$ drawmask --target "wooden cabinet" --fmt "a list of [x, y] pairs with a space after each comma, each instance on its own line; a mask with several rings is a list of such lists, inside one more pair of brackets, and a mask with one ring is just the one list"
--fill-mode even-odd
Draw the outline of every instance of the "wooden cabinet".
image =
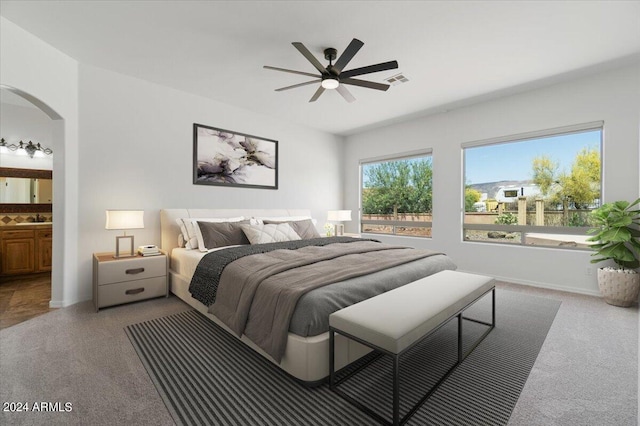
[[35, 234], [34, 230], [20, 229], [22, 230], [12, 230], [2, 231], [1, 249], [2, 263], [2, 273], [5, 275], [13, 275], [18, 274], [33, 273], [35, 269]]
[[16, 275], [50, 271], [52, 263], [52, 229], [50, 225], [26, 225], [24, 226], [9, 226], [0, 228], [0, 275]]
[[168, 259], [165, 253], [155, 256], [143, 257], [139, 255], [132, 257], [115, 259], [112, 253], [98, 253], [93, 255], [93, 300], [97, 312], [100, 308], [163, 296], [168, 296], [168, 282], [167, 277]]
[[40, 229], [36, 231], [36, 271], [39, 272], [51, 271], [52, 267], [52, 229]]

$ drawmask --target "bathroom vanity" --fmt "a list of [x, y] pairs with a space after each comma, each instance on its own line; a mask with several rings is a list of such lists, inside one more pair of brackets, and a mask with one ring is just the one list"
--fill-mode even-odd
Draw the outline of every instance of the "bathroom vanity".
[[51, 271], [52, 261], [52, 224], [45, 222], [43, 223], [29, 223], [13, 225], [0, 226], [0, 276], [27, 274]]

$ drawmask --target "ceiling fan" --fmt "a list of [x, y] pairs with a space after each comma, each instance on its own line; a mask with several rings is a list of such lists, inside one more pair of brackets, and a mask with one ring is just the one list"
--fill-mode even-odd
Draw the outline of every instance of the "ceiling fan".
[[334, 89], [348, 102], [354, 102], [355, 98], [344, 85], [353, 85], [377, 90], [386, 91], [390, 85], [351, 78], [356, 76], [399, 68], [396, 60], [344, 71], [344, 67], [348, 64], [364, 44], [362, 41], [354, 38], [334, 64], [333, 62], [337, 57], [337, 50], [333, 48], [324, 49], [324, 56], [330, 63], [325, 68], [308, 49], [300, 42], [292, 42], [293, 46], [319, 71], [320, 75], [264, 65], [264, 68], [279, 71], [308, 76], [317, 78], [310, 81], [276, 89], [276, 91], [282, 91], [316, 83], [322, 83], [308, 102], [315, 102], [326, 89]]

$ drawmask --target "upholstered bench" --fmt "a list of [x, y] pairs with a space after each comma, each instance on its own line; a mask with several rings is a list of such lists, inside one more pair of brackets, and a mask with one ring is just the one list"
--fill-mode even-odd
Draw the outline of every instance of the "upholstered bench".
[[[330, 388], [347, 400], [383, 423], [397, 425], [405, 423], [465, 358], [495, 326], [495, 283], [493, 278], [485, 276], [446, 270], [429, 276], [340, 310], [330, 315]], [[334, 345], [335, 332], [393, 358], [393, 417], [392, 424], [382, 417], [340, 390], [337, 386], [362, 369], [357, 370], [336, 382]], [[400, 356], [409, 349], [439, 329], [454, 317], [458, 317], [458, 351], [457, 362], [449, 370], [404, 417], [400, 420], [399, 370]], [[491, 323], [463, 317], [463, 311], [491, 291], [492, 294]], [[490, 326], [479, 339], [463, 354], [462, 329], [463, 319]]]

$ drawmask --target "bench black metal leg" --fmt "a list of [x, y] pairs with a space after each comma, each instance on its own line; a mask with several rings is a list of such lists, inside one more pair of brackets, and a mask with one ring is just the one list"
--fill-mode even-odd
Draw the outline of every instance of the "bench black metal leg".
[[330, 378], [329, 382], [331, 391], [334, 389], [335, 375], [335, 354], [334, 352], [335, 348], [334, 338], [335, 340], [334, 332], [331, 328], [329, 332], [330, 357], [329, 361], [330, 373]]
[[492, 322], [491, 324], [494, 328], [496, 323], [495, 318], [495, 311], [496, 313], [495, 304], [495, 286], [492, 290]]
[[393, 358], [393, 426], [400, 426], [400, 411], [399, 413], [400, 405], [400, 394], [399, 361], [399, 355], [394, 355]]
[[461, 363], [463, 359], [463, 341], [462, 337], [463, 329], [463, 319], [462, 314], [461, 312], [458, 316], [458, 346], [457, 344], [458, 350], [458, 363]]

